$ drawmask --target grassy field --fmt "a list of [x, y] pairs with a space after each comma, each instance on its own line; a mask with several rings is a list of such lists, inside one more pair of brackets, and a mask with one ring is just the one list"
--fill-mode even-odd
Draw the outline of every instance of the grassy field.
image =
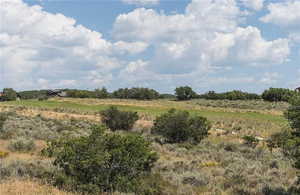
[[131, 111], [135, 111], [139, 113], [147, 114], [151, 116], [156, 116], [161, 114], [172, 108], [182, 110], [186, 110], [193, 114], [201, 115], [210, 118], [216, 117], [241, 118], [265, 120], [281, 123], [285, 121], [284, 120], [280, 111], [274, 112], [267, 110], [261, 110], [230, 108], [225, 109], [223, 108], [214, 108], [202, 106], [198, 106], [196, 102], [178, 102], [165, 100], [153, 101], [118, 100], [111, 99], [107, 100], [98, 100], [93, 99], [89, 100], [81, 99], [53, 99], [48, 101], [26, 100], [20, 101], [4, 102], [0, 103], [0, 106], [6, 105], [10, 105], [20, 107], [32, 108], [41, 109], [47, 109], [65, 112], [89, 113], [93, 114], [105, 109], [112, 105], [117, 107], [122, 110]]
[[[289, 106], [285, 103], [278, 103], [274, 104], [261, 101], [222, 101], [200, 100], [185, 101], [181, 102], [169, 100], [144, 101], [111, 99], [86, 99], [56, 98], [45, 101], [32, 100], [5, 102], [0, 102], [0, 113], [4, 111], [13, 111], [14, 114], [7, 119], [0, 134], [0, 151], [10, 153], [6, 158], [0, 159], [0, 186], [0, 194], [72, 194], [56, 188], [41, 179], [34, 179], [45, 171], [52, 173], [56, 170], [51, 163], [52, 159], [41, 156], [41, 151], [46, 145], [47, 140], [70, 136], [81, 136], [89, 134], [89, 129], [92, 124], [99, 123], [101, 118], [99, 112], [113, 105], [122, 110], [135, 111], [141, 116], [133, 130], [152, 140], [151, 134], [149, 133], [155, 117], [173, 108], [187, 111], [194, 115], [199, 115], [207, 117], [213, 125], [209, 136], [198, 145], [188, 149], [178, 144], [161, 144], [153, 140], [152, 149], [159, 154], [159, 159], [154, 168], [154, 172], [160, 174], [164, 180], [171, 184], [165, 188], [165, 194], [176, 194], [180, 195], [197, 194], [242, 194], [262, 194], [264, 188], [276, 189], [280, 187], [287, 189], [292, 185], [296, 177], [296, 171], [292, 166], [292, 162], [279, 151], [269, 152], [263, 140], [255, 149], [244, 145], [242, 137], [246, 135], [258, 136], [266, 140], [271, 135], [282, 130], [287, 124], [282, 112]], [[21, 137], [34, 140], [34, 149], [30, 151], [13, 151], [9, 149], [14, 140]]]
[[[138, 112], [143, 119], [149, 120], [153, 120], [155, 116], [162, 114], [172, 108], [189, 111], [191, 114], [204, 116], [213, 122], [215, 129], [221, 129], [229, 131], [233, 129], [239, 129], [243, 131], [243, 134], [252, 134], [258, 136], [266, 137], [275, 132], [278, 132], [286, 123], [281, 111], [283, 103], [279, 103], [277, 107], [273, 105], [273, 110], [268, 108], [272, 105], [267, 102], [256, 101], [255, 103], [252, 101], [245, 101], [240, 104], [244, 105], [247, 104], [248, 108], [238, 108], [237, 103], [232, 102], [230, 105], [227, 100], [222, 104], [227, 104], [227, 108], [222, 107], [217, 107], [220, 103], [220, 101], [216, 101], [216, 106], [212, 107], [213, 106], [204, 106], [203, 100], [197, 100], [181, 102], [166, 100], [144, 101], [129, 100], [109, 99], [105, 100], [91, 99], [74, 99], [70, 98], [60, 99], [56, 98], [45, 101], [29, 100], [0, 103], [0, 106], [12, 106], [16, 108], [29, 108], [39, 110], [48, 110], [65, 113], [74, 113], [86, 115], [94, 115], [112, 105], [117, 107], [122, 110]], [[254, 110], [251, 106], [257, 107], [258, 104], [267, 109]], [[211, 105], [213, 101], [206, 101]], [[234, 103], [234, 107], [230, 107], [233, 103]]]

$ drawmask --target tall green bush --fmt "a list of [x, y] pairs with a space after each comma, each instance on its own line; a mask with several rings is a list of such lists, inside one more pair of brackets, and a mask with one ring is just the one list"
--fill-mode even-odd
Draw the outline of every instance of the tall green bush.
[[103, 111], [100, 112], [102, 122], [107, 125], [110, 129], [114, 131], [117, 130], [131, 130], [134, 124], [139, 118], [137, 112], [123, 111], [118, 110], [117, 107], [113, 106], [112, 106], [107, 109]]
[[287, 148], [295, 159], [296, 160], [295, 165], [296, 167], [300, 169], [300, 97], [298, 96], [292, 96], [294, 97], [290, 99], [290, 103], [291, 105], [287, 111], [285, 112], [285, 116], [288, 120], [291, 127], [294, 131], [291, 132], [291, 138], [287, 140], [286, 144], [285, 144]]
[[62, 168], [64, 173], [66, 176], [65, 181], [73, 181], [74, 188], [80, 188], [84, 190], [95, 192], [111, 192], [115, 191], [126, 192], [133, 192], [138, 190], [140, 181], [139, 180], [150, 173], [155, 161], [157, 160], [157, 155], [150, 148], [150, 143], [144, 140], [141, 136], [135, 135], [125, 135], [105, 133], [105, 128], [102, 126], [95, 126], [90, 136], [86, 137], [82, 137], [65, 141], [54, 162], [54, 164]]
[[175, 109], [171, 109], [166, 113], [160, 116], [155, 119], [153, 128], [152, 129], [152, 133], [164, 136], [169, 142], [174, 143], [179, 143], [189, 141], [193, 143], [199, 143], [202, 139], [206, 137], [211, 126], [210, 122], [205, 118], [200, 116], [196, 116], [192, 117], [188, 112], [184, 111], [176, 111]]
[[292, 96], [294, 97], [290, 99], [290, 104], [291, 104], [287, 111], [284, 114], [289, 123], [292, 130], [287, 131], [286, 129], [282, 132], [272, 135], [270, 139], [268, 141], [268, 145], [272, 150], [272, 148], [281, 147], [286, 155], [293, 158], [295, 161], [295, 167], [299, 169], [300, 169], [300, 97], [298, 96]]

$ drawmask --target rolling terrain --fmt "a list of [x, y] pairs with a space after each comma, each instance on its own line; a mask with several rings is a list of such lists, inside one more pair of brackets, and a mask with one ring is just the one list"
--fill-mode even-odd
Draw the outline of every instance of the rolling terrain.
[[[45, 181], [30, 177], [32, 173], [36, 174], [32, 167], [40, 166], [49, 171], [53, 169], [50, 159], [41, 155], [42, 149], [46, 147], [47, 140], [67, 136], [81, 136], [89, 134], [88, 126], [101, 123], [101, 117], [99, 112], [113, 105], [121, 110], [137, 112], [140, 118], [136, 123], [132, 131], [139, 134], [153, 141], [152, 146], [153, 150], [159, 154], [159, 159], [154, 166], [154, 172], [159, 173], [164, 181], [168, 181], [165, 190], [165, 194], [238, 194], [237, 192], [253, 194], [260, 194], [267, 189], [274, 190], [278, 188], [287, 189], [296, 180], [296, 171], [292, 166], [292, 162], [288, 159], [278, 150], [270, 152], [266, 146], [266, 140], [273, 134], [280, 131], [288, 125], [283, 116], [284, 110], [288, 107], [288, 103], [271, 103], [260, 101], [222, 101], [200, 100], [183, 101], [163, 100], [143, 101], [131, 100], [109, 99], [102, 100], [96, 99], [54, 98], [46, 101], [28, 100], [4, 102], [0, 102], [0, 112], [12, 113], [5, 122], [0, 140], [0, 151], [9, 153], [8, 157], [2, 158], [2, 170], [14, 169], [7, 180], [1, 182], [1, 193], [9, 194], [24, 194], [20, 188], [27, 188], [32, 190], [32, 194], [69, 194], [69, 192], [61, 191], [52, 187]], [[207, 117], [212, 123], [212, 127], [209, 132], [209, 136], [196, 146], [188, 146], [180, 144], [162, 144], [156, 141], [150, 134], [154, 118], [171, 109], [186, 110], [191, 114]], [[25, 135], [33, 140], [35, 147], [30, 152], [24, 151], [9, 151], [11, 141]], [[252, 135], [261, 141], [255, 148], [246, 146], [243, 139], [244, 135]], [[25, 177], [13, 171], [26, 168], [31, 163], [30, 173], [24, 172]]]

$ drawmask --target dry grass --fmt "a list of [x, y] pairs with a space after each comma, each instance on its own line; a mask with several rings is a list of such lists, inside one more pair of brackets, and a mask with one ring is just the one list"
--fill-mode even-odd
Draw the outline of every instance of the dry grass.
[[[192, 148], [185, 148], [180, 145], [161, 144], [153, 143], [153, 149], [159, 153], [160, 158], [156, 164], [155, 171], [160, 173], [165, 180], [169, 181], [178, 188], [177, 194], [234, 194], [235, 190], [243, 189], [253, 194], [261, 191], [264, 183], [273, 187], [277, 185], [287, 188], [293, 183], [296, 176], [290, 161], [279, 152], [272, 154], [261, 144], [255, 149], [244, 147], [241, 137], [245, 135], [258, 136], [267, 139], [269, 135], [282, 129], [283, 122], [274, 120], [282, 114], [281, 105], [272, 109], [264, 109], [271, 105], [266, 103], [265, 107], [256, 110], [252, 110], [250, 105], [246, 108], [226, 107], [214, 107], [203, 102], [195, 101], [179, 102], [166, 100], [144, 101], [109, 99], [105, 100], [93, 99], [52, 99], [52, 101], [63, 102], [69, 102], [92, 107], [99, 105], [109, 105], [132, 106], [133, 112], [138, 106], [145, 107], [138, 112], [144, 116], [136, 123], [133, 130], [149, 134], [153, 123], [153, 118], [161, 111], [171, 108], [186, 109], [198, 114], [202, 111], [211, 110], [207, 114], [208, 119], [213, 122], [213, 127], [208, 138], [201, 144]], [[6, 106], [0, 103], [0, 111], [14, 111], [21, 116], [18, 120], [11, 117], [6, 123], [5, 129], [9, 127], [13, 132], [28, 130], [32, 131], [37, 129], [48, 135], [58, 125], [56, 120], [67, 126], [71, 124], [72, 130], [75, 125], [69, 122], [73, 119], [86, 122], [98, 122], [102, 120], [96, 112], [71, 112], [64, 110], [47, 109], [43, 107], [26, 107]], [[13, 194], [27, 195], [36, 194], [70, 194], [32, 180], [22, 180], [18, 179], [8, 180], [0, 185], [0, 195]], [[35, 140], [36, 150], [30, 153], [10, 152], [9, 156], [3, 159], [7, 162], [15, 160], [36, 161], [46, 158], [40, 156], [40, 152], [45, 146], [45, 141]], [[10, 140], [0, 140], [0, 151], [8, 151], [7, 146]], [[226, 149], [230, 143], [234, 143], [232, 152]], [[245, 113], [253, 111], [255, 116], [249, 116]], [[244, 183], [238, 184], [238, 178], [244, 179]], [[83, 130], [87, 129], [84, 125], [79, 127]], [[255, 113], [262, 113], [267, 115], [260, 115]], [[60, 135], [60, 131], [54, 132]], [[259, 102], [256, 104], [265, 104]]]
[[24, 109], [22, 110], [18, 110], [17, 113], [21, 115], [31, 117], [39, 115], [46, 118], [62, 120], [72, 119], [76, 119], [94, 121], [99, 121], [101, 120], [100, 116], [94, 115], [88, 115], [69, 113], [64, 113], [52, 111], [47, 111], [31, 109]]
[[278, 151], [274, 152], [273, 154], [261, 147], [250, 148], [241, 144], [236, 144], [232, 145], [227, 143], [219, 144], [212, 144], [205, 139], [204, 142], [192, 148], [188, 149], [169, 144], [162, 145], [154, 143], [152, 148], [160, 154], [160, 158], [155, 167], [155, 171], [159, 172], [162, 177], [177, 187], [178, 191], [176, 194], [248, 194], [255, 194], [262, 195], [264, 187], [270, 187], [271, 189], [280, 188], [286, 189], [292, 185], [296, 180], [296, 170], [291, 166], [291, 162]]
[[9, 154], [5, 159], [6, 161], [19, 160], [33, 160], [44, 159], [39, 154], [42, 149], [46, 146], [46, 142], [41, 140], [37, 140], [35, 141], [36, 147], [35, 151], [29, 153], [17, 152], [12, 152], [8, 150], [8, 147], [10, 140], [6, 140], [0, 139], [0, 151], [8, 152]]
[[28, 180], [9, 180], [5, 182], [0, 184], [0, 194], [3, 195], [71, 195], [74, 193], [70, 193], [59, 190], [58, 189], [51, 186], [39, 184], [39, 183], [34, 181]]

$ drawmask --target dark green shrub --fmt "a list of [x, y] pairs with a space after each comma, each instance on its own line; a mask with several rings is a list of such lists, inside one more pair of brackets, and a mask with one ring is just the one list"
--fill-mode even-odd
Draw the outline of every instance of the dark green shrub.
[[288, 119], [290, 126], [292, 130], [288, 132], [284, 132], [277, 134], [273, 135], [269, 141], [269, 147], [281, 147], [286, 155], [293, 158], [295, 161], [295, 167], [299, 169], [300, 169], [300, 99], [299, 95], [293, 95], [289, 100], [289, 101], [291, 105], [285, 113], [285, 117]]
[[[91, 136], [68, 140], [64, 142], [62, 148], [55, 159], [54, 164], [62, 168], [66, 177], [71, 178], [67, 181], [73, 181], [75, 186], [79, 187], [85, 191], [93, 191], [89, 193], [94, 193], [94, 191], [112, 192], [117, 190], [121, 192], [133, 192], [137, 190], [139, 186], [140, 180], [142, 178], [150, 173], [154, 163], [157, 159], [157, 155], [150, 150], [150, 143], [140, 136], [134, 135], [106, 134], [104, 133], [105, 129], [103, 126], [94, 126]], [[63, 183], [65, 179], [61, 179], [60, 182]]]
[[286, 151], [289, 151], [295, 160], [295, 164], [296, 168], [300, 169], [300, 96], [298, 95], [294, 95], [289, 101], [291, 105], [287, 111], [285, 112], [285, 116], [288, 120], [291, 127], [294, 131], [291, 132], [291, 138], [287, 140], [285, 145], [283, 145], [287, 148]]
[[166, 113], [160, 116], [155, 119], [153, 128], [152, 129], [152, 133], [164, 136], [169, 142], [174, 143], [178, 143], [188, 141], [195, 143], [199, 143], [202, 139], [208, 135], [208, 132], [211, 127], [210, 122], [206, 118], [199, 116], [191, 117], [189, 113], [185, 111], [176, 111], [175, 109], [171, 109]]
[[189, 100], [193, 98], [196, 98], [197, 95], [196, 92], [193, 91], [191, 87], [187, 86], [183, 86], [185, 87], [179, 87], [175, 89], [175, 93], [177, 100]]
[[123, 111], [118, 110], [116, 107], [112, 106], [108, 108], [108, 109], [101, 112], [101, 119], [103, 123], [107, 125], [110, 129], [114, 131], [117, 130], [131, 130], [134, 124], [139, 118], [137, 112]]
[[267, 141], [267, 145], [268, 147], [271, 151], [275, 148], [285, 148], [286, 146], [286, 142], [287, 144], [288, 140], [292, 138], [292, 136], [291, 131], [287, 130], [282, 130], [284, 131], [271, 135], [271, 136]]
[[255, 138], [256, 137], [249, 135], [251, 136], [247, 135], [242, 137], [244, 141], [245, 144], [249, 146], [254, 148], [258, 145], [259, 141], [259, 140]]
[[300, 97], [295, 96], [289, 100], [291, 105], [285, 113], [285, 118], [287, 118], [289, 122], [291, 127], [297, 131], [299, 134], [300, 132]]

